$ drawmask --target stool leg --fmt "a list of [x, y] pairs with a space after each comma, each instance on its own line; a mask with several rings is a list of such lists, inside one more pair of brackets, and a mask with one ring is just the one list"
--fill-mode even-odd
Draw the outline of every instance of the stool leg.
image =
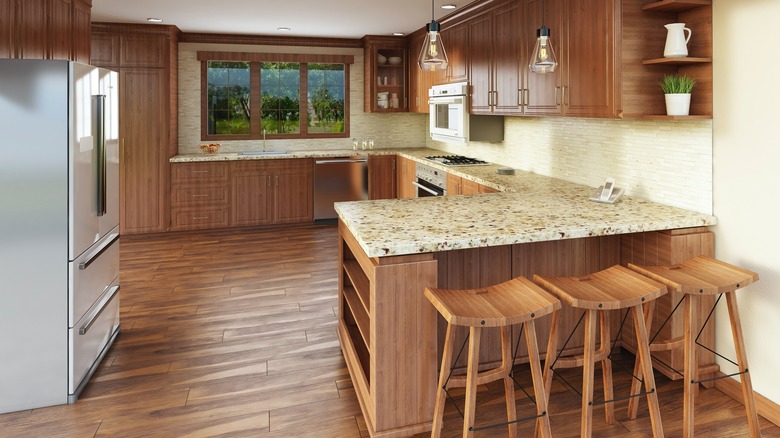
[[637, 335], [637, 350], [641, 363], [644, 376], [645, 389], [648, 393], [647, 397], [649, 413], [654, 437], [659, 438], [664, 437], [664, 433], [661, 420], [660, 411], [652, 366], [652, 361], [649, 348], [649, 339], [644, 317], [642, 317], [642, 304], [632, 307], [635, 331]]
[[751, 438], [761, 437], [761, 434], [756, 409], [747, 359], [745, 346], [741, 328], [741, 322], [736, 299], [735, 292], [727, 292], [726, 295], [730, 319], [733, 338], [740, 372], [744, 372], [740, 376], [742, 387], [744, 405], [747, 413], [748, 425]]
[[[614, 400], [612, 373], [612, 365], [609, 357], [611, 334], [609, 324], [609, 319], [605, 311], [599, 312], [600, 328], [600, 346], [599, 351], [603, 352], [603, 358], [601, 362], [603, 383], [604, 400]], [[607, 424], [614, 425], [614, 402], [604, 403], [605, 413], [605, 419]]]
[[535, 436], [540, 436], [544, 438], [551, 438], [551, 431], [548, 411], [548, 405], [547, 394], [545, 390], [539, 355], [535, 324], [535, 320], [530, 320], [525, 323], [525, 333], [528, 350], [529, 363], [531, 370], [534, 392], [536, 399], [537, 415], [540, 415], [537, 421], [537, 432]]
[[592, 427], [593, 395], [595, 345], [597, 312], [596, 310], [587, 310], [585, 317], [585, 335], [584, 342], [583, 375], [582, 405], [581, 414], [581, 437], [588, 438], [592, 436]]
[[510, 330], [511, 326], [503, 326], [501, 329], [502, 355], [502, 368], [504, 368], [504, 375], [503, 379], [505, 392], [507, 415], [507, 420], [510, 424], [508, 426], [510, 438], [517, 438], [517, 423], [513, 422], [516, 420], [516, 408], [514, 382], [510, 375], [513, 367], [511, 339]]
[[[640, 399], [634, 396], [640, 393], [642, 381], [642, 367], [637, 348], [637, 353], [635, 361], [634, 374], [635, 378], [632, 379], [630, 394], [633, 397], [629, 399], [628, 410], [628, 418], [633, 420], [637, 418], [638, 411], [638, 407]], [[644, 304], [644, 316], [645, 324], [647, 329], [648, 335], [651, 333], [652, 321], [654, 313], [655, 300], [652, 300]]]
[[684, 340], [684, 369], [683, 436], [685, 438], [694, 438], [695, 410], [695, 394], [698, 384], [694, 382], [698, 375], [697, 370], [698, 364], [697, 351], [695, 343], [696, 329], [694, 322], [698, 320], [695, 313], [698, 312], [700, 301], [699, 297], [693, 294], [686, 294], [685, 301]]
[[454, 333], [455, 329], [453, 325], [448, 323], [446, 331], [443, 352], [441, 367], [436, 395], [436, 399], [431, 437], [436, 438], [440, 437], [443, 423], [443, 417], [446, 398], [446, 393], [444, 389], [444, 385], [448, 378], [452, 362]]
[[[543, 390], [548, 404], [550, 399], [552, 379], [554, 373], [552, 367], [557, 354], [558, 335], [557, 330], [558, 311], [554, 311], [552, 315], [544, 366], [542, 377]], [[544, 436], [545, 419], [540, 418], [536, 421], [534, 437]], [[549, 418], [546, 418], [547, 424], [549, 424]], [[529, 357], [530, 359], [530, 350]]]
[[474, 426], [476, 397], [477, 392], [478, 369], [480, 348], [481, 328], [477, 327], [470, 327], [467, 375], [466, 382], [466, 396], [464, 413], [463, 436], [470, 438], [474, 437], [474, 432], [470, 429]]

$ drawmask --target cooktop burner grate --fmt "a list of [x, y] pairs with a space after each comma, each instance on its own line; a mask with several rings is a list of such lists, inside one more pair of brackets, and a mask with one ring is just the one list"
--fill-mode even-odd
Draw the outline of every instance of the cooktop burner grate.
[[429, 156], [424, 158], [444, 165], [451, 166], [481, 165], [487, 165], [491, 163], [476, 159], [460, 155], [444, 155], [442, 156]]

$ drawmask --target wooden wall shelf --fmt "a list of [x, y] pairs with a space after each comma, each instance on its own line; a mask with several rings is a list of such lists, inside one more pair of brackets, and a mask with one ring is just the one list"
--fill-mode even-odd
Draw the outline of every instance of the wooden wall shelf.
[[680, 58], [660, 58], [643, 60], [641, 64], [648, 65], [680, 65], [702, 63], [711, 63], [713, 58], [695, 57], [682, 57]]
[[663, 0], [648, 4], [643, 6], [643, 10], [648, 11], [655, 11], [678, 12], [692, 9], [703, 6], [709, 6], [712, 4], [711, 0]]

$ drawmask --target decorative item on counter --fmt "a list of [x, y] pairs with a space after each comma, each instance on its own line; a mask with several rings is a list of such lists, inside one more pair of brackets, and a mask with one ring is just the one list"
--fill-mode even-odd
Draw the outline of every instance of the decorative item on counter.
[[366, 150], [368, 145], [368, 141], [365, 139], [363, 139], [361, 143], [361, 147], [364, 151]]
[[358, 148], [358, 140], [356, 138], [352, 138], [352, 143], [353, 149], [355, 152]]
[[[672, 58], [687, 57], [688, 55], [687, 44], [691, 37], [692, 33], [691, 29], [685, 27], [685, 23], [672, 23], [664, 25], [667, 30], [667, 35], [664, 52], [664, 58]], [[683, 34], [686, 30], [688, 32], [687, 37]]]
[[368, 148], [369, 150], [373, 150], [374, 148], [374, 139], [369, 139], [368, 142]]
[[378, 64], [382, 65], [387, 63], [387, 57], [383, 56], [381, 53], [377, 55], [377, 60]]
[[199, 149], [203, 152], [201, 153], [210, 154], [215, 154], [220, 148], [220, 144], [218, 143], [212, 143], [208, 144], [201, 144]]
[[389, 107], [392, 108], [397, 109], [399, 106], [399, 101], [397, 93], [391, 93], [390, 96], [389, 103]]
[[502, 167], [497, 169], [497, 173], [503, 175], [514, 175], [515, 173], [515, 169], [507, 167]]
[[659, 84], [665, 94], [667, 115], [672, 116], [685, 116], [689, 115], [691, 95], [692, 90], [696, 84], [695, 80], [686, 75], [671, 74], [673, 75], [665, 75]]

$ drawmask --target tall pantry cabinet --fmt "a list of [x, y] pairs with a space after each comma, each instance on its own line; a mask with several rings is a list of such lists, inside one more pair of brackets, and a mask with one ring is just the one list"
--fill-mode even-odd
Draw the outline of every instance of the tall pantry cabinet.
[[120, 232], [125, 235], [168, 231], [170, 222], [170, 169], [169, 158], [178, 153], [177, 105], [178, 43], [180, 31], [175, 26], [92, 23], [92, 64], [119, 72], [120, 80], [120, 186]]

